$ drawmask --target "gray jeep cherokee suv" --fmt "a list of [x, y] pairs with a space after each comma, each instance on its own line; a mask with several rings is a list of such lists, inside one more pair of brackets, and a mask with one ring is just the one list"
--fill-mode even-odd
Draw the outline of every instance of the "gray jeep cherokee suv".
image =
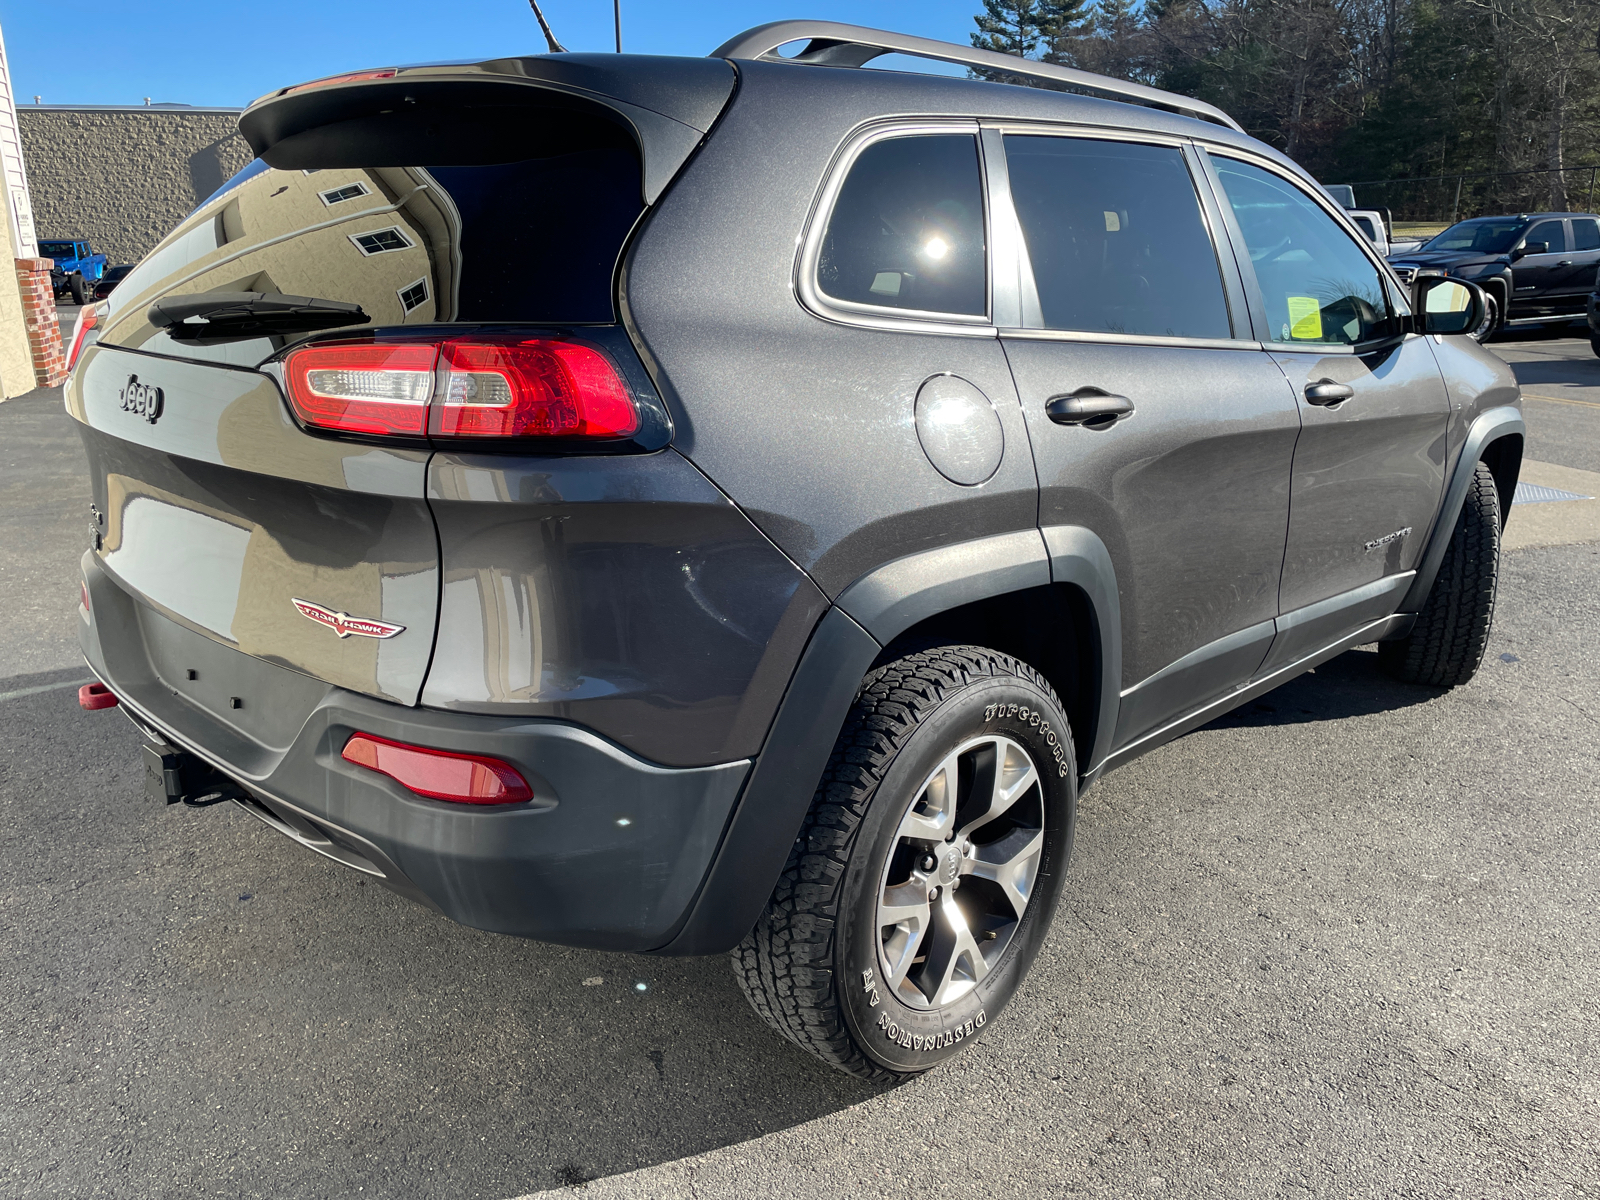
[[[79, 323], [66, 401], [87, 445], [95, 495], [80, 618], [93, 707], [119, 704], [146, 736], [147, 790], [169, 802], [234, 801], [283, 834], [471, 926], [573, 945], [669, 955], [729, 953], [752, 1004], [778, 1031], [835, 1066], [865, 1076], [918, 1073], [955, 1053], [999, 1014], [1040, 949], [1064, 880], [1079, 792], [1104, 773], [1362, 642], [1398, 677], [1442, 688], [1467, 681], [1482, 658], [1494, 601], [1499, 533], [1519, 470], [1523, 428], [1513, 376], [1466, 335], [1485, 315], [1473, 285], [1427, 278], [1409, 293], [1314, 181], [1206, 104], [1078, 72], [850, 26], [789, 21], [745, 33], [704, 60], [561, 54], [367, 71], [286, 89], [252, 104], [239, 123], [259, 159], [205, 203]], [[890, 50], [948, 60], [1047, 87], [856, 68]]]

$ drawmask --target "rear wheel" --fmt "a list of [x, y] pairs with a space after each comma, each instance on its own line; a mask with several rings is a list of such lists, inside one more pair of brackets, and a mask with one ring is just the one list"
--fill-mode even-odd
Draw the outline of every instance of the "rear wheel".
[[1410, 633], [1405, 638], [1379, 643], [1379, 664], [1387, 673], [1403, 681], [1444, 688], [1463, 685], [1474, 676], [1482, 660], [1491, 626], [1496, 595], [1500, 538], [1500, 509], [1496, 483], [1486, 464], [1479, 462], [1432, 588]]
[[734, 970], [752, 1006], [777, 1031], [828, 1064], [863, 1078], [905, 1077], [925, 1071], [957, 1053], [986, 1028], [1015, 993], [1047, 933], [1070, 852], [1076, 801], [1076, 763], [1066, 719], [1049, 684], [1027, 665], [991, 650], [971, 646], [943, 648], [906, 656], [867, 676], [767, 910], [733, 956]]

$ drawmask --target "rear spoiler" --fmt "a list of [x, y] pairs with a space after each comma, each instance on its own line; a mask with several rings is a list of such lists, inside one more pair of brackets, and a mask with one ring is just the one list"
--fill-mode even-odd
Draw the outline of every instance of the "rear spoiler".
[[[653, 203], [710, 129], [733, 93], [736, 76], [727, 60], [568, 53], [499, 59], [477, 64], [436, 64], [361, 71], [282, 89], [254, 101], [240, 117], [239, 130], [257, 156], [275, 169], [308, 169], [342, 166], [417, 166], [442, 111], [453, 111], [460, 118], [439, 138], [451, 158], [423, 165], [462, 165], [493, 160], [507, 133], [523, 140], [541, 116], [561, 115], [581, 123], [599, 120], [623, 128], [637, 145], [643, 160], [644, 202]], [[547, 121], [549, 153], [561, 152], [563, 130]]]

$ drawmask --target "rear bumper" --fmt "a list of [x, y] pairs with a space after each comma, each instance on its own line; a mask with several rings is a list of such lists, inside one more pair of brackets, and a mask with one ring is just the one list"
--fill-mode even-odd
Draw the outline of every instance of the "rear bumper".
[[[213, 765], [249, 792], [244, 808], [308, 847], [377, 878], [468, 926], [555, 942], [614, 950], [647, 951], [664, 945], [682, 923], [701, 886], [751, 763], [747, 760], [696, 768], [664, 768], [642, 760], [577, 726], [549, 720], [497, 717], [409, 708], [336, 688], [217, 643], [138, 603], [88, 553], [82, 561], [92, 612], [80, 615], [80, 638], [87, 663], [116, 693], [126, 714], [146, 732]], [[388, 778], [343, 761], [339, 751], [357, 730], [404, 742], [499, 757], [520, 769], [537, 793], [533, 804], [481, 809], [423, 799]]]

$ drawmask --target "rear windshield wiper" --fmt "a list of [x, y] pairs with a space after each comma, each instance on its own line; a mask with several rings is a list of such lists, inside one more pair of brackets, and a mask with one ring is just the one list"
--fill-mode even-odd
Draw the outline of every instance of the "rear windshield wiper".
[[366, 323], [369, 319], [358, 304], [284, 294], [251, 292], [215, 292], [167, 297], [152, 304], [146, 314], [151, 325], [165, 329], [174, 340], [201, 345], [263, 337], [308, 332]]

